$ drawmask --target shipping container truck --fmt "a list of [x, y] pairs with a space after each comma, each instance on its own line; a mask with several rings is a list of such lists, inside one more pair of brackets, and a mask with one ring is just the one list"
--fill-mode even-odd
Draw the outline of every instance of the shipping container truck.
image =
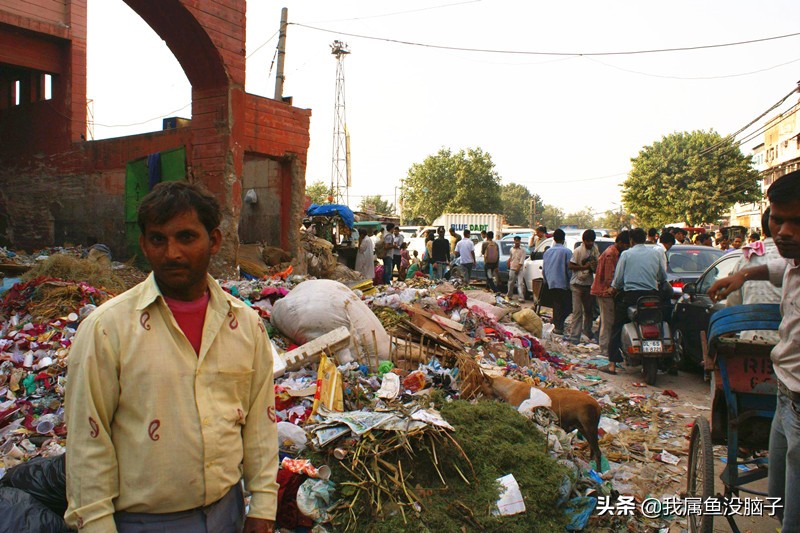
[[504, 222], [504, 216], [499, 214], [477, 213], [444, 213], [437, 218], [432, 224], [434, 227], [443, 226], [448, 233], [451, 227], [462, 236], [464, 229], [469, 229], [471, 233], [475, 233], [480, 234], [481, 231], [493, 231], [496, 236], [499, 236], [503, 228]]

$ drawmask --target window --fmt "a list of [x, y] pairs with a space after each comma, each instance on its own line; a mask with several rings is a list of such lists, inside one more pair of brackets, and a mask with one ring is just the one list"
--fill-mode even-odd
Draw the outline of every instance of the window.
[[737, 263], [741, 256], [740, 254], [733, 254], [725, 257], [713, 268], [706, 273], [700, 282], [697, 289], [697, 294], [706, 294], [715, 281], [729, 275]]
[[43, 92], [44, 100], [48, 100], [52, 99], [52, 76], [49, 74], [44, 74], [44, 83]]
[[14, 83], [13, 92], [13, 105], [19, 106], [21, 102], [21, 81], [17, 79]]

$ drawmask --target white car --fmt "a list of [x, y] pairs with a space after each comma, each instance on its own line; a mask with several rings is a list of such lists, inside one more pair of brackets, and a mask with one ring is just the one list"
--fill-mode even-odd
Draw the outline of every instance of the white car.
[[[554, 239], [550, 237], [541, 242], [529, 257], [525, 261], [523, 267], [523, 272], [524, 284], [526, 296], [530, 294], [534, 295], [534, 299], [538, 298], [541, 287], [543, 275], [543, 256], [545, 251], [554, 245]], [[615, 242], [615, 239], [602, 237], [597, 237], [595, 243], [598, 248], [600, 255]], [[582, 243], [581, 236], [577, 234], [565, 236], [565, 246], [573, 250]]]

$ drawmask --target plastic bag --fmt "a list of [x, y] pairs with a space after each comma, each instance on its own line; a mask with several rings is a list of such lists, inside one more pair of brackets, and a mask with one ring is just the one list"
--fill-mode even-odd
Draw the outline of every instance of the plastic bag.
[[0, 533], [66, 533], [70, 531], [62, 517], [52, 511], [43, 503], [38, 500], [32, 495], [14, 487], [0, 487], [0, 527]]
[[67, 508], [66, 487], [65, 453], [57, 456], [48, 458], [40, 457], [18, 465], [9, 469], [0, 481], [0, 487], [12, 487], [23, 491], [31, 495], [59, 516], [63, 516]]
[[304, 429], [290, 422], [280, 421], [277, 425], [278, 442], [280, 449], [293, 454], [298, 454], [305, 449], [307, 440], [306, 434]]
[[[275, 303], [271, 320], [273, 325], [297, 343], [301, 345], [332, 331], [341, 326], [347, 327], [351, 334], [350, 352], [354, 354], [362, 351], [359, 347], [371, 353], [375, 353], [374, 344], [377, 344], [377, 353], [381, 361], [390, 359], [390, 339], [383, 326], [373, 312], [346, 286], [338, 282], [330, 280], [310, 280], [302, 283], [296, 287], [285, 297]], [[349, 360], [339, 357], [339, 363], [349, 363], [352, 359], [352, 355]]]
[[331, 517], [327, 510], [331, 502], [335, 484], [329, 480], [313, 479], [307, 479], [299, 488], [297, 494], [297, 504], [300, 511], [306, 516], [317, 522], [326, 522], [330, 521]]
[[323, 354], [320, 359], [317, 382], [317, 388], [312, 409], [312, 415], [316, 413], [321, 405], [329, 410], [339, 412], [343, 412], [343, 399], [342, 378], [341, 374], [333, 362]]
[[535, 337], [540, 339], [542, 336], [543, 323], [541, 319], [533, 310], [526, 308], [517, 312], [512, 315], [513, 320], [519, 324]]

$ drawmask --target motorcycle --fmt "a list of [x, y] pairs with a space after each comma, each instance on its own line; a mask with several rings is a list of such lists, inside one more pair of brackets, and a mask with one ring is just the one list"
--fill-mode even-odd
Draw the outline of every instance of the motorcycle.
[[658, 369], [671, 370], [674, 362], [675, 352], [671, 331], [668, 323], [664, 320], [660, 296], [642, 296], [638, 300], [636, 305], [628, 308], [628, 317], [632, 321], [624, 325], [621, 335], [621, 342], [622, 350], [628, 364], [632, 365], [641, 363], [645, 381], [649, 385], [655, 385]]

